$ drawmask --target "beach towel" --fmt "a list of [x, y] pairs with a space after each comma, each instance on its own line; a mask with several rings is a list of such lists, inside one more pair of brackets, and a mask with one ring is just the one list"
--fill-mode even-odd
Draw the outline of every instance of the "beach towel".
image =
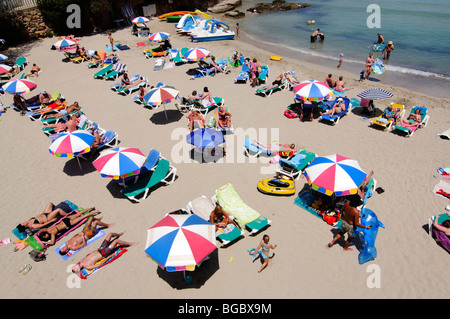
[[[115, 43], [113, 47], [115, 52], [117, 49], [118, 51], [118, 47], [121, 45], [118, 43], [116, 45]], [[107, 44], [106, 47], [107, 51], [111, 51], [111, 44]]]
[[73, 250], [69, 250], [66, 255], [61, 255], [59, 252], [61, 248], [65, 245], [66, 242], [63, 243], [53, 250], [57, 253], [55, 254], [59, 255], [63, 260], [66, 260], [80, 251], [85, 247], [89, 245], [89, 244], [105, 235], [105, 232], [97, 226], [98, 231], [97, 234], [86, 242], [86, 246], [74, 251]]
[[445, 179], [446, 179], [450, 180], [450, 167], [446, 168], [438, 168], [437, 170], [440, 175]]
[[439, 136], [444, 139], [450, 139], [450, 128], [448, 129], [443, 132], [439, 134], [436, 134]]
[[[87, 270], [83, 268], [81, 270], [78, 274], [78, 276], [82, 279], [86, 279], [91, 275], [99, 270], [100, 270], [121, 256], [128, 250], [124, 248], [120, 248], [116, 250], [114, 254], [108, 257], [106, 262], [101, 266], [93, 269], [94, 270]], [[97, 264], [103, 261], [105, 259], [101, 259], [101, 260], [97, 262]]]
[[147, 45], [143, 42], [139, 42], [135, 44], [137, 44], [137, 47], [144, 46], [145, 46]]
[[119, 45], [118, 48], [120, 50], [128, 50], [131, 48], [126, 45]]
[[332, 90], [332, 91], [335, 95], [339, 96], [347, 92], [348, 91], [350, 90], [347, 89], [342, 90], [344, 91], [338, 91], [335, 89]]
[[441, 195], [449, 199], [450, 199], [450, 184], [444, 181], [441, 181], [434, 187], [433, 192], [436, 194]]

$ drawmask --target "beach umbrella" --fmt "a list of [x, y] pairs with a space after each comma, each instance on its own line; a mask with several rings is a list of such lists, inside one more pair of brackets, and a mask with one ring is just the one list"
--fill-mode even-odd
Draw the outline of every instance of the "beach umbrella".
[[70, 39], [65, 38], [55, 43], [54, 46], [55, 47], [58, 49], [61, 49], [73, 46], [77, 43], [76, 42]]
[[94, 142], [95, 137], [87, 131], [83, 130], [77, 130], [75, 131], [62, 133], [58, 138], [53, 141], [49, 148], [49, 152], [53, 155], [57, 157], [71, 157], [79, 155], [90, 151], [91, 144]]
[[135, 148], [117, 147], [119, 148], [110, 149], [102, 151], [97, 159], [93, 163], [94, 167], [99, 171], [102, 177], [118, 179], [139, 174], [140, 168], [144, 165], [146, 158], [139, 149]]
[[170, 102], [173, 101], [179, 97], [179, 91], [172, 87], [165, 86], [161, 86], [150, 90], [150, 91], [143, 96], [143, 100], [147, 105], [158, 106], [162, 104], [163, 106], [164, 104], [164, 110], [167, 121], [167, 115], [165, 107], [165, 104]]
[[320, 101], [329, 98], [333, 93], [332, 91], [326, 83], [314, 80], [310, 80], [308, 81], [304, 81], [294, 87], [295, 97], [296, 99], [300, 99], [314, 101]]
[[383, 89], [377, 88], [373, 88], [366, 90], [356, 95], [360, 98], [363, 98], [369, 100], [378, 100], [385, 99], [393, 97], [392, 93]]
[[194, 130], [187, 135], [186, 138], [187, 143], [194, 145], [195, 147], [204, 148], [208, 147], [213, 148], [225, 142], [225, 139], [223, 133], [217, 130], [209, 128], [202, 128]]
[[305, 170], [305, 176], [309, 184], [315, 190], [330, 196], [332, 195], [341, 196], [356, 194], [358, 188], [363, 182], [367, 175], [361, 168], [359, 164], [356, 160], [350, 159], [337, 154], [320, 157], [316, 157]]
[[4, 64], [0, 64], [0, 76], [1, 74], [5, 74], [9, 72], [11, 72], [9, 71], [13, 68], [12, 67]]
[[139, 23], [145, 23], [149, 22], [149, 19], [145, 17], [140, 16], [135, 18], [132, 21], [132, 23], [136, 24]]
[[160, 42], [169, 38], [170, 34], [165, 32], [156, 32], [158, 33], [154, 33], [150, 34], [149, 39], [152, 42]]
[[8, 57], [2, 54], [0, 54], [0, 61], [3, 61], [8, 59]]
[[204, 48], [194, 48], [189, 50], [188, 50], [185, 55], [185, 58], [189, 61], [194, 61], [201, 60], [209, 56], [210, 54], [210, 52]]
[[198, 264], [204, 260], [216, 249], [215, 226], [209, 222], [194, 214], [168, 214], [160, 221], [147, 230], [147, 239], [145, 251], [152, 259], [158, 263], [160, 267], [164, 268], [168, 271], [193, 271]]
[[32, 81], [24, 79], [16, 79], [18, 80], [13, 80], [6, 83], [2, 87], [5, 93], [6, 92], [12, 94], [22, 94], [27, 93], [36, 88], [37, 84]]

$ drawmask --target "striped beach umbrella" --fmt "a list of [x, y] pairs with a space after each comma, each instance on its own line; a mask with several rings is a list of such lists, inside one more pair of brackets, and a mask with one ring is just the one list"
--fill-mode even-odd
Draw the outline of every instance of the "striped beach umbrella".
[[4, 61], [8, 59], [8, 57], [6, 55], [0, 54], [0, 61]]
[[2, 87], [5, 93], [6, 92], [12, 94], [22, 94], [27, 93], [36, 88], [37, 84], [32, 81], [24, 79], [16, 79], [18, 80], [14, 80], [10, 81], [3, 85], [3, 87]]
[[210, 52], [204, 48], [194, 48], [189, 50], [188, 50], [185, 55], [185, 58], [189, 61], [194, 61], [201, 60], [209, 56], [210, 54]]
[[0, 64], [0, 76], [1, 74], [5, 74], [9, 72], [11, 72], [9, 71], [13, 68], [12, 67], [4, 64]]
[[156, 32], [158, 33], [154, 33], [150, 34], [149, 39], [152, 42], [160, 42], [169, 38], [170, 34], [165, 32]]
[[146, 157], [139, 149], [135, 148], [117, 147], [119, 148], [110, 149], [102, 151], [97, 159], [93, 163], [94, 167], [99, 171], [102, 177], [108, 178], [119, 179], [139, 174], [141, 168], [144, 164], [146, 160]]
[[94, 142], [95, 137], [87, 131], [83, 130], [74, 131], [63, 133], [56, 139], [52, 143], [49, 148], [49, 152], [53, 155], [57, 157], [71, 157], [79, 155], [90, 151], [91, 144]]
[[359, 164], [356, 160], [350, 159], [337, 154], [320, 157], [316, 157], [305, 170], [305, 176], [309, 184], [314, 189], [327, 195], [343, 196], [347, 195], [356, 194], [358, 188], [363, 182], [367, 175], [361, 168]]
[[320, 101], [329, 98], [333, 93], [332, 91], [326, 83], [315, 80], [310, 80], [308, 81], [304, 81], [297, 85], [293, 87], [295, 94], [295, 98], [301, 100]]
[[168, 271], [193, 271], [198, 264], [204, 260], [216, 249], [215, 226], [209, 222], [194, 214], [168, 214], [160, 221], [147, 230], [147, 239], [145, 251], [152, 259], [158, 263], [161, 268], [165, 268]]
[[149, 19], [145, 17], [141, 16], [137, 17], [132, 20], [132, 23], [136, 24], [139, 23], [145, 23], [149, 22]]
[[378, 100], [385, 99], [393, 97], [393, 93], [390, 92], [383, 89], [377, 88], [373, 88], [366, 90], [356, 95], [360, 98], [363, 98], [369, 100]]
[[58, 49], [61, 49], [73, 46], [77, 43], [76, 42], [70, 39], [65, 38], [55, 43], [54, 46], [55, 47]]
[[144, 95], [143, 99], [146, 104], [154, 106], [164, 105], [164, 110], [166, 118], [167, 120], [167, 115], [165, 107], [165, 104], [170, 102], [173, 101], [179, 97], [179, 91], [172, 87], [164, 86], [160, 87], [158, 87], [150, 90], [146, 95]]

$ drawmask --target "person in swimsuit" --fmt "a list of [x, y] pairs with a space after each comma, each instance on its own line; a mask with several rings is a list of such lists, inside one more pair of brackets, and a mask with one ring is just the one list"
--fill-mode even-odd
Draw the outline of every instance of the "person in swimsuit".
[[335, 86], [335, 90], [339, 92], [343, 92], [343, 91], [352, 89], [355, 87], [351, 87], [347, 88], [345, 86], [346, 82], [344, 81], [343, 80], [343, 76], [340, 76], [338, 81], [336, 81]]
[[259, 80], [259, 76], [260, 64], [258, 63], [256, 58], [253, 58], [253, 60], [250, 66], [252, 81], [252, 87], [258, 86], [260, 85]]
[[112, 227], [116, 224], [112, 223], [108, 224], [101, 221], [101, 217], [97, 219], [92, 216], [90, 216], [86, 224], [81, 232], [75, 235], [65, 243], [65, 245], [58, 251], [62, 255], [66, 255], [70, 250], [75, 251], [82, 248], [82, 247], [86, 246], [88, 240], [92, 238], [97, 234], [101, 227], [104, 227], [100, 229]]
[[39, 95], [39, 100], [41, 104], [45, 105], [49, 104], [52, 100], [51, 96], [45, 91], [47, 90], [42, 90]]
[[63, 202], [55, 206], [53, 203], [49, 202], [44, 209], [42, 213], [33, 217], [27, 221], [21, 223], [16, 227], [20, 232], [24, 232], [27, 228], [34, 229], [39, 229], [59, 219], [64, 216], [68, 213], [72, 211], [72, 210], [67, 203]]
[[75, 102], [71, 105], [66, 107], [65, 109], [59, 110], [59, 112], [55, 112], [57, 113], [43, 115], [43, 119], [56, 118], [60, 118], [68, 115], [76, 110], [80, 111], [81, 109], [79, 106], [78, 102]]
[[367, 80], [372, 71], [372, 66], [374, 61], [372, 52], [370, 52], [368, 58], [366, 59], [365, 72], [365, 79]]
[[389, 59], [390, 54], [393, 49], [394, 51], [394, 46], [392, 41], [390, 41], [385, 47], [382, 52], [384, 54], [383, 59]]
[[376, 44], [384, 44], [384, 38], [381, 33], [377, 33], [377, 40]]
[[26, 78], [30, 76], [38, 76], [38, 74], [41, 69], [35, 64], [34, 63], [31, 69], [29, 74], [25, 75], [25, 79]]
[[347, 198], [345, 203], [343, 207], [343, 212], [341, 216], [342, 222], [341, 230], [333, 239], [328, 245], [329, 249], [335, 244], [337, 240], [344, 236], [347, 232], [347, 239], [344, 245], [344, 251], [351, 251], [350, 245], [354, 235], [354, 228], [359, 227], [367, 229], [371, 229], [371, 225], [367, 226], [360, 225], [360, 211], [356, 208], [362, 203], [362, 198], [360, 192], [356, 195], [351, 196], [351, 198]]
[[[76, 214], [71, 215], [66, 217], [61, 220], [62, 222], [56, 224], [48, 228], [42, 229], [37, 236], [43, 243], [49, 245], [53, 245], [56, 241], [56, 235], [60, 232], [66, 229], [70, 228], [86, 218], [100, 213], [97, 211], [92, 211], [94, 207], [83, 210]], [[88, 213], [85, 215], [83, 214]]]
[[197, 124], [197, 127], [202, 128], [204, 128], [205, 122], [204, 118], [198, 111], [194, 110], [188, 115], [187, 116], [188, 120], [189, 118], [189, 130], [192, 132], [194, 129], [195, 124]]
[[262, 240], [256, 249], [260, 254], [263, 259], [263, 263], [258, 271], [259, 274], [263, 269], [267, 267], [269, 262], [269, 253], [270, 249], [274, 249], [278, 246], [276, 244], [274, 245], [268, 243], [270, 239], [268, 235], [264, 235]]
[[327, 83], [330, 88], [334, 88], [336, 85], [336, 84], [332, 77], [332, 76], [331, 72], [329, 75], [328, 73], [328, 77], [325, 80], [326, 84]]
[[399, 124], [403, 126], [416, 126], [420, 125], [421, 121], [421, 112], [420, 108], [416, 108], [414, 113], [412, 113], [405, 119], [401, 118], [397, 124]]
[[227, 111], [225, 107], [221, 106], [218, 109], [218, 125], [223, 129], [231, 127], [231, 121], [230, 119], [232, 115]]
[[[440, 231], [444, 233], [448, 236], [450, 237], [450, 220], [448, 220], [448, 219], [443, 222], [442, 225], [438, 223], [439, 216], [437, 214], [434, 219], [433, 226], [435, 228]], [[448, 216], [450, 216], [450, 213], [447, 213]]]
[[206, 107], [215, 103], [212, 96], [211, 91], [210, 93], [208, 87], [204, 87], [203, 91], [204, 92], [200, 95], [199, 100], [201, 100], [202, 105]]
[[309, 100], [305, 100], [302, 105], [301, 107], [301, 111], [302, 110], [300, 114], [299, 121], [302, 122], [304, 115], [305, 115], [309, 114], [310, 118], [311, 123], [312, 122], [314, 121], [313, 112], [313, 105], [311, 101]]
[[283, 83], [284, 76], [283, 75], [283, 74], [280, 74], [271, 84], [265, 87], [264, 86], [264, 90], [270, 90], [277, 87]]
[[225, 214], [221, 206], [217, 204], [213, 211], [211, 212], [210, 217], [210, 222], [215, 225], [215, 229], [216, 231], [220, 228], [225, 228], [230, 224], [235, 225], [233, 226], [238, 227], [238, 226], [232, 219], [231, 220], [227, 214]]
[[215, 57], [213, 56], [211, 56], [211, 61], [210, 63], [214, 70], [214, 73], [216, 76], [217, 72], [225, 73], [224, 69], [223, 69], [218, 65], [217, 65], [215, 61]]
[[324, 112], [320, 112], [322, 116], [323, 115], [329, 115], [331, 118], [334, 114], [338, 114], [345, 110], [345, 106], [344, 101], [342, 98], [338, 98], [338, 99], [334, 105], [330, 110]]
[[79, 263], [72, 267], [72, 273], [79, 273], [83, 268], [87, 270], [91, 270], [100, 267], [106, 263], [108, 257], [115, 253], [116, 250], [122, 247], [129, 247], [135, 245], [135, 242], [129, 243], [118, 239], [125, 233], [109, 233], [99, 248], [85, 256]]

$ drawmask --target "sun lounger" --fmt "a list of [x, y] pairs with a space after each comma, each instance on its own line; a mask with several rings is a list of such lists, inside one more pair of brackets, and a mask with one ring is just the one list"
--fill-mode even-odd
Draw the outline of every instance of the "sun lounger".
[[[219, 126], [219, 117], [218, 110], [219, 112], [219, 107], [216, 107], [214, 111], [215, 126], [214, 128], [219, 131], [220, 131], [224, 134], [228, 133], [232, 133], [234, 130], [233, 126], [230, 119], [230, 125], [229, 127], [225, 127], [223, 128]], [[228, 111], [228, 109], [229, 108], [225, 107], [226, 111]]]
[[113, 66], [113, 64], [110, 64], [104, 67], [93, 75], [94, 78], [102, 78], [108, 73], [112, 70]]
[[28, 61], [26, 57], [18, 57], [13, 67], [17, 69], [18, 71], [19, 72], [23, 70], [28, 63]]
[[209, 111], [219, 106], [224, 106], [224, 99], [219, 97], [213, 97], [213, 101], [215, 102], [210, 104], [202, 103], [202, 101], [194, 101], [191, 106], [190, 109], [192, 111], [197, 111], [201, 113], [202, 115], [206, 115]]
[[[131, 87], [126, 88], [128, 87], [119, 88], [115, 91], [120, 94], [128, 95], [136, 91], [137, 89], [138, 91], [140, 87], [147, 87], [148, 83], [148, 78], [145, 78], [143, 82], [140, 82], [135, 85]], [[130, 80], [131, 84], [132, 83], [138, 80], [132, 81]], [[138, 78], [139, 80], [139, 77]]]
[[136, 197], [141, 196], [141, 199], [145, 199], [151, 189], [161, 183], [168, 185], [172, 183], [175, 179], [176, 175], [176, 169], [173, 167], [171, 167], [169, 161], [163, 158], [161, 158], [158, 163], [154, 170], [148, 174], [141, 175], [135, 183], [131, 185], [126, 187], [121, 191], [130, 201], [139, 202], [141, 201]]
[[321, 105], [326, 108], [322, 111], [330, 110], [334, 105], [337, 101], [339, 99], [343, 99], [345, 107], [345, 108], [346, 109], [339, 113], [332, 116], [325, 114], [321, 115], [319, 119], [325, 122], [328, 122], [332, 124], [332, 125], [336, 125], [342, 117], [346, 115], [351, 110], [352, 106], [349, 99], [345, 97], [340, 97], [338, 98], [337, 98], [333, 101], [328, 101], [321, 104]]
[[[204, 195], [189, 202], [187, 206], [187, 211], [197, 215], [208, 221], [210, 220], [210, 216], [215, 207], [212, 201]], [[244, 236], [245, 232], [237, 227], [230, 224], [227, 228], [216, 231], [216, 237], [221, 243], [221, 247], [224, 247]], [[234, 217], [230, 214], [224, 210], [224, 214], [228, 216], [229, 218], [234, 220]]]
[[279, 162], [280, 167], [277, 170], [278, 173], [282, 174], [298, 180], [300, 176], [305, 169], [317, 155], [317, 154], [305, 150], [301, 150], [286, 159], [280, 159]]
[[242, 68], [238, 76], [236, 77], [235, 82], [236, 83], [244, 82], [245, 84], [250, 78], [251, 71], [250, 69], [245, 61], [245, 57], [244, 56], [240, 56], [240, 62], [242, 66]]
[[260, 155], [272, 156], [273, 155], [272, 151], [268, 149], [268, 148], [257, 141], [253, 140], [252, 140], [248, 137], [247, 136], [244, 142], [244, 151], [247, 156], [252, 157], [257, 157]]
[[216, 190], [214, 199], [224, 210], [235, 217], [235, 221], [239, 225], [241, 229], [248, 228], [250, 231], [250, 235], [254, 235], [271, 224], [271, 221], [249, 206], [243, 201], [232, 184], [227, 184]]
[[265, 83], [268, 77], [269, 73], [269, 67], [265, 65], [261, 66], [261, 71], [259, 72], [258, 79], [260, 82], [261, 83]]
[[[393, 119], [389, 119], [389, 120], [383, 117], [383, 115], [380, 115], [380, 116], [372, 120], [371, 125], [377, 127], [382, 127], [384, 131], [388, 130], [392, 130], [392, 126], [394, 121]], [[404, 115], [405, 110], [404, 105], [399, 104], [395, 103], [392, 103], [392, 109], [394, 113], [395, 118], [402, 118]]]
[[265, 97], [269, 97], [273, 92], [285, 89], [286, 88], [285, 81], [282, 82], [282, 83], [275, 87], [271, 88], [269, 88], [270, 84], [256, 89], [256, 93]]
[[420, 108], [421, 112], [421, 122], [416, 124], [411, 119], [410, 121], [410, 125], [403, 123], [394, 126], [395, 130], [403, 132], [407, 137], [411, 137], [417, 129], [424, 127], [427, 125], [430, 117], [427, 113], [428, 113], [428, 109], [426, 107], [416, 106], [412, 108], [411, 113], [412, 114], [417, 110], [415, 109]]
[[175, 48], [171, 49], [168, 50], [168, 51], [170, 58], [175, 64], [176, 65], [182, 64], [188, 62], [188, 60], [182, 55], [180, 50]]
[[103, 76], [104, 79], [108, 80], [112, 79], [116, 79], [118, 77], [126, 71], [126, 65], [121, 63], [117, 63], [112, 70]]

